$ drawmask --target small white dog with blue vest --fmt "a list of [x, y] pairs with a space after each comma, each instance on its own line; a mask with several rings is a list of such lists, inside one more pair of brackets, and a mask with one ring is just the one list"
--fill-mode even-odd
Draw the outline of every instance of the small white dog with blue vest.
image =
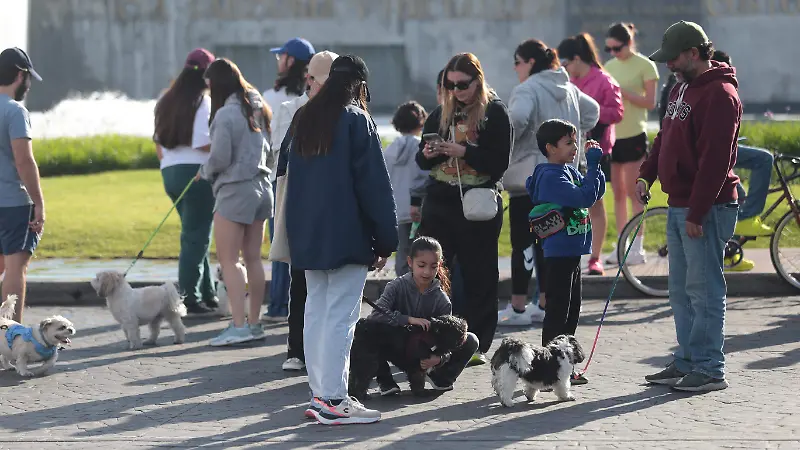
[[[74, 325], [67, 319], [58, 315], [49, 317], [41, 321], [38, 327], [26, 327], [12, 320], [17, 299], [17, 295], [9, 295], [0, 307], [0, 366], [5, 370], [14, 368], [19, 375], [24, 376], [43, 375], [56, 364], [61, 344], [65, 345], [70, 343], [70, 337], [76, 333]], [[28, 363], [44, 362], [39, 367], [29, 368]]]

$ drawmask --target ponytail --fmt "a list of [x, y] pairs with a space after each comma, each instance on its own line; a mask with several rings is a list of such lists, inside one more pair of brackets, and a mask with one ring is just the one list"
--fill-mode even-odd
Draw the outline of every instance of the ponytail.
[[441, 262], [438, 268], [437, 277], [440, 281], [441, 287], [444, 292], [448, 297], [452, 297], [452, 288], [450, 279], [449, 275], [449, 271], [446, 266]]
[[590, 34], [584, 32], [575, 36], [575, 40], [578, 45], [579, 50], [578, 55], [585, 63], [592, 65], [603, 70], [604, 68], [600, 60], [594, 40]]
[[558, 56], [558, 52], [554, 49], [547, 47], [543, 42], [536, 39], [530, 39], [521, 43], [517, 48], [515, 52], [523, 61], [528, 61], [532, 58], [535, 62], [530, 71], [530, 75], [546, 70], [554, 70], [559, 68], [560, 64]]

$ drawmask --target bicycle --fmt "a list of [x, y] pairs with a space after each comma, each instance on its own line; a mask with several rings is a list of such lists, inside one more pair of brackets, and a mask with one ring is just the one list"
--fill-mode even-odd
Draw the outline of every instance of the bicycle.
[[[782, 215], [775, 225], [775, 231], [770, 238], [770, 256], [774, 267], [780, 278], [800, 291], [800, 261], [796, 265], [796, 269], [793, 273], [786, 269], [789, 259], [800, 259], [800, 200], [792, 193], [789, 183], [800, 178], [800, 157], [774, 153], [773, 168], [777, 176], [778, 185], [769, 189], [769, 194], [782, 193], [760, 216], [762, 222], [766, 223], [766, 219], [782, 205], [788, 206], [788, 211]], [[669, 293], [667, 278], [662, 275], [669, 273], [668, 252], [666, 241], [667, 207], [654, 207], [646, 210], [642, 229], [643, 243], [646, 256], [644, 264], [632, 265], [625, 264], [621, 269], [625, 278], [635, 289], [647, 295], [657, 297], [668, 297]], [[735, 236], [727, 242], [725, 250], [725, 261], [732, 261], [725, 269], [733, 268], [744, 259], [744, 244], [758, 238], [750, 236]], [[633, 236], [642, 215], [640, 212], [627, 223], [620, 234], [617, 249], [619, 261], [621, 261], [626, 244]], [[795, 245], [791, 244], [792, 240], [785, 235], [792, 232], [791, 228], [797, 236]], [[793, 247], [798, 256], [794, 258], [788, 256]]]

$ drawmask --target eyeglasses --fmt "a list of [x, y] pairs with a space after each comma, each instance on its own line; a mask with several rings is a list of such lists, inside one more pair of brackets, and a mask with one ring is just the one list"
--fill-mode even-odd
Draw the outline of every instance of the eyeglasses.
[[449, 80], [444, 80], [443, 86], [446, 90], [451, 91], [455, 89], [461, 90], [461, 91], [469, 89], [471, 83], [476, 80], [474, 78], [466, 81], [453, 82]]
[[613, 53], [618, 53], [627, 45], [621, 45], [619, 46], [613, 46], [615, 47], [606, 46], [604, 49], [606, 53], [610, 53], [615, 52]]

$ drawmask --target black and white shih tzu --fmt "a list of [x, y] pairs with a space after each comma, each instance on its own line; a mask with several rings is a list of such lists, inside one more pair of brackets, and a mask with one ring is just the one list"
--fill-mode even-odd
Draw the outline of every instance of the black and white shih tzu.
[[518, 379], [523, 381], [523, 392], [529, 401], [534, 401], [539, 391], [551, 388], [560, 401], [571, 401], [575, 399], [571, 392], [571, 378], [575, 365], [584, 361], [585, 356], [582, 348], [575, 337], [570, 335], [561, 335], [553, 339], [546, 347], [534, 346], [515, 338], [505, 338], [491, 359], [492, 385], [502, 404], [510, 408], [514, 403], [513, 399]]

